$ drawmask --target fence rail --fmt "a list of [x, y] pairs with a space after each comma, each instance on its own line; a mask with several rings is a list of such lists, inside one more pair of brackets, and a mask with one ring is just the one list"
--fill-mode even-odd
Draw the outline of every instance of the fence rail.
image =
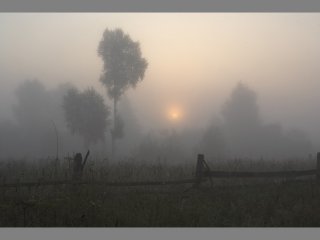
[[122, 187], [139, 186], [166, 185], [176, 185], [183, 184], [194, 183], [195, 179], [182, 179], [184, 180], [166, 181], [144, 181], [122, 182], [117, 182], [95, 181], [76, 181], [78, 182], [72, 181], [52, 181], [30, 182], [22, 182], [14, 183], [0, 184], [0, 188], [3, 187], [8, 187], [6, 188], [15, 187], [34, 187], [43, 186], [70, 185], [100, 185], [105, 186]]
[[97, 185], [117, 187], [144, 186], [154, 186], [156, 185], [161, 186], [170, 185], [189, 184], [193, 184], [194, 187], [198, 187], [204, 181], [210, 180], [212, 183], [212, 178], [292, 178], [315, 175], [318, 181], [320, 182], [320, 151], [317, 154], [317, 169], [294, 171], [275, 171], [263, 172], [259, 171], [251, 172], [222, 171], [211, 171], [207, 163], [205, 162], [203, 154], [198, 154], [197, 162], [196, 166], [195, 177], [187, 179], [178, 180], [162, 181], [143, 181], [121, 182], [92, 181], [76, 181], [72, 180], [56, 181], [48, 181], [26, 182], [6, 183], [0, 184], [0, 188], [6, 188], [29, 187], [66, 185]]
[[265, 172], [236, 172], [216, 171], [211, 171], [207, 173], [203, 174], [208, 177], [221, 178], [276, 178], [278, 177], [283, 178], [298, 177], [314, 175], [316, 174], [317, 170], [304, 170], [300, 171], [285, 171]]

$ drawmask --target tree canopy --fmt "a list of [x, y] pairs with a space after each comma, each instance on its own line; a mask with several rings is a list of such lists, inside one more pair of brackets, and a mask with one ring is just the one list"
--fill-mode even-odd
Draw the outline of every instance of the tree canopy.
[[121, 29], [109, 30], [107, 28], [103, 34], [103, 37], [98, 47], [98, 54], [102, 59], [104, 63], [103, 68], [103, 72], [101, 76], [100, 81], [107, 87], [109, 96], [117, 101], [126, 90], [130, 87], [135, 87], [138, 82], [143, 79], [145, 71], [148, 65], [147, 61], [141, 56], [140, 43], [132, 40], [129, 35], [124, 33]]
[[103, 97], [96, 92], [93, 88], [90, 88], [81, 93], [75, 88], [68, 91], [63, 100], [63, 108], [65, 113], [65, 117], [68, 127], [73, 134], [77, 134], [81, 135], [84, 139], [86, 145], [88, 145], [100, 141], [104, 141], [105, 137], [105, 132], [107, 128], [109, 121], [109, 108], [105, 105]]
[[257, 94], [246, 85], [242, 83], [238, 83], [232, 92], [231, 96], [224, 106], [222, 110], [223, 123], [221, 127], [226, 141], [228, 154], [232, 156], [249, 157], [260, 157], [258, 156], [273, 157], [302, 156], [312, 152], [312, 144], [304, 133], [299, 130], [294, 130], [286, 131], [280, 124], [272, 123], [266, 124], [261, 116], [258, 103], [257, 102]]
[[257, 94], [246, 85], [240, 82], [236, 86], [233, 90], [230, 97], [226, 102], [223, 107], [222, 111], [222, 115], [226, 124], [230, 127], [234, 126], [243, 130], [247, 131], [247, 128], [251, 128], [261, 124], [261, 121], [259, 109], [257, 102]]

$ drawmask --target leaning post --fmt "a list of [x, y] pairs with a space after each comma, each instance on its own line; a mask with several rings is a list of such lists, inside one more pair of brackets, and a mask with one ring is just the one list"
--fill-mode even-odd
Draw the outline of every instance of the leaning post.
[[74, 157], [73, 160], [73, 170], [72, 181], [75, 182], [80, 182], [82, 178], [82, 155], [81, 153], [77, 153]]
[[320, 183], [320, 152], [317, 152], [317, 169], [316, 174], [317, 182]]
[[195, 176], [195, 182], [194, 187], [199, 187], [201, 183], [203, 176], [203, 167], [204, 155], [202, 154], [198, 154], [197, 159], [196, 169]]

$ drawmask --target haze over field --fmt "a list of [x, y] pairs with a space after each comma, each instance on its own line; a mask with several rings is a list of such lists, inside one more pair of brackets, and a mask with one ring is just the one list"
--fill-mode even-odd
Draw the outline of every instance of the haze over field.
[[[122, 29], [132, 40], [140, 43], [141, 53], [148, 63], [143, 79], [135, 87], [127, 90], [118, 105], [124, 122], [124, 136], [118, 143], [119, 152], [145, 159], [171, 157], [183, 159], [193, 157], [198, 150], [217, 158], [241, 156], [246, 157], [283, 157], [306, 156], [320, 149], [320, 120], [319, 101], [320, 77], [318, 65], [320, 61], [320, 14], [316, 13], [0, 13], [0, 157], [17, 156], [55, 156], [55, 137], [52, 122], [56, 125], [59, 133], [60, 155], [84, 150], [83, 138], [72, 135], [68, 129], [62, 109], [63, 99], [71, 85], [82, 92], [91, 87], [103, 96], [111, 111], [113, 103], [106, 93], [106, 87], [99, 81], [103, 68], [103, 61], [98, 55], [97, 50], [105, 29]], [[110, 125], [105, 134], [105, 141], [94, 145], [104, 156], [110, 153]], [[36, 104], [28, 105], [29, 96], [34, 96]], [[26, 125], [26, 118], [34, 125]], [[31, 82], [30, 88], [24, 86]]]

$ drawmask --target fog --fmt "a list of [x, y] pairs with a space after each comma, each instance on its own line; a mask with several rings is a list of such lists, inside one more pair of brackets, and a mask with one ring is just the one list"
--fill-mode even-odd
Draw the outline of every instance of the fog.
[[[110, 159], [112, 150], [111, 132], [113, 125], [113, 101], [107, 93], [107, 88], [100, 80], [105, 63], [98, 55], [98, 46], [106, 29], [122, 29], [132, 40], [140, 43], [141, 55], [148, 63], [142, 80], [133, 87], [129, 87], [120, 98], [117, 107], [122, 123], [120, 136], [116, 143], [117, 160], [128, 159], [148, 161], [181, 162], [193, 159], [200, 151], [210, 159], [217, 161], [233, 158], [271, 159], [306, 158], [320, 150], [320, 114], [318, 110], [320, 83], [319, 79], [320, 45], [320, 14], [316, 13], [0, 13], [0, 158], [30, 158], [63, 157], [78, 152], [85, 152], [88, 147], [96, 157]], [[93, 119], [91, 112], [85, 123], [92, 120], [105, 119], [108, 123], [103, 129], [103, 136], [96, 141], [86, 141], [86, 132], [73, 133], [70, 129], [64, 108], [65, 97], [70, 89], [76, 89], [81, 96], [89, 89], [93, 89], [86, 102], [89, 106], [96, 105], [92, 101], [99, 102], [99, 96], [103, 97], [102, 105], [109, 111], [105, 116], [99, 115]], [[98, 124], [92, 123], [92, 129], [99, 133]], [[79, 106], [85, 113], [89, 108]]]

